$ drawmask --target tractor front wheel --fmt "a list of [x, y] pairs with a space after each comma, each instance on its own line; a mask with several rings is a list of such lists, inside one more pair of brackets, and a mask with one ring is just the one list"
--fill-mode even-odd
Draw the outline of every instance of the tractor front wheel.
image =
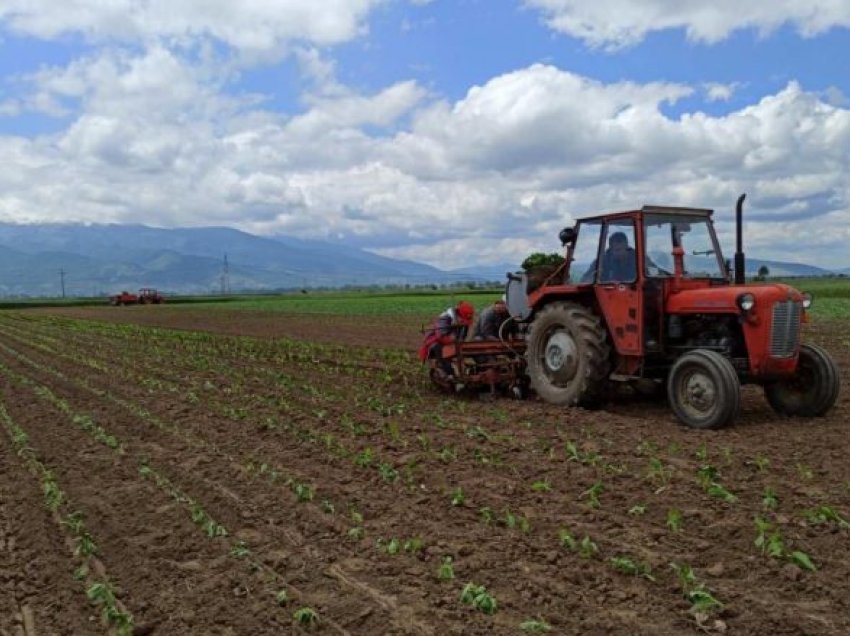
[[605, 330], [599, 318], [588, 308], [575, 303], [561, 302], [545, 306], [531, 325], [527, 351], [527, 371], [532, 387], [544, 401], [560, 405], [593, 404], [601, 398], [610, 371], [610, 350]]
[[831, 409], [837, 398], [840, 386], [840, 379], [837, 367], [829, 354], [817, 345], [803, 344], [800, 348], [797, 370], [794, 375], [789, 378], [767, 384], [764, 388], [766, 399], [775, 412], [784, 415], [810, 417], [821, 416]]
[[668, 398], [672, 409], [679, 420], [689, 427], [703, 429], [714, 429], [727, 425], [737, 416], [740, 406], [740, 384], [736, 373], [730, 361], [714, 351], [704, 350], [694, 350], [685, 354], [676, 361], [669, 374], [667, 385]]

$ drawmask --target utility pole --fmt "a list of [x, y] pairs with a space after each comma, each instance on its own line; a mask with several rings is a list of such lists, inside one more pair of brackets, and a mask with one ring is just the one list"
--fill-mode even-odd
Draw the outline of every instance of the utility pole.
[[221, 284], [221, 295], [230, 294], [229, 271], [229, 265], [228, 260], [226, 252], [224, 255], [221, 278], [220, 282]]
[[64, 300], [65, 296], [65, 277], [66, 271], [65, 273], [64, 269], [60, 269], [59, 274], [60, 274], [61, 292], [61, 296]]

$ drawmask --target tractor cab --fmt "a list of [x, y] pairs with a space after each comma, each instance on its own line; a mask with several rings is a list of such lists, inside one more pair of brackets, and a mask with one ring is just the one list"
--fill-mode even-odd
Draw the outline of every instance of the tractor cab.
[[644, 357], [665, 352], [666, 301], [679, 291], [713, 288], [729, 285], [729, 274], [718, 244], [711, 218], [712, 210], [647, 206], [637, 211], [582, 220], [577, 225], [571, 266], [565, 271], [567, 282], [580, 286], [591, 286], [595, 303], [606, 319], [612, 343], [622, 358], [617, 372], [633, 375], [646, 366]]
[[740, 383], [761, 383], [772, 406], [783, 414], [824, 414], [833, 404], [838, 394], [838, 378], [834, 363], [824, 351], [813, 345], [801, 345], [801, 329], [812, 297], [784, 284], [745, 284], [741, 229], [742, 194], [737, 203], [737, 250], [734, 281], [722, 255], [709, 209], [645, 206], [641, 209], [584, 218], [559, 234], [566, 251], [565, 263], [536, 289], [530, 289], [525, 275], [511, 275], [507, 288], [508, 306], [514, 316], [528, 325], [527, 365], [532, 387], [545, 400], [561, 404], [585, 404], [598, 401], [612, 382], [648, 381], [667, 386], [668, 397], [679, 419], [693, 427], [712, 428], [728, 423], [736, 415], [740, 400]]

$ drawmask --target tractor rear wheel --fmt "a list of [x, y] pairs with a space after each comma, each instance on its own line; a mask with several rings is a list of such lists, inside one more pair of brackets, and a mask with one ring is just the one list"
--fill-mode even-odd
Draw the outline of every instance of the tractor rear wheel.
[[606, 332], [598, 316], [585, 306], [568, 302], [558, 302], [546, 306], [535, 319], [531, 325], [526, 355], [528, 366], [527, 372], [533, 389], [547, 402], [563, 405], [591, 405], [601, 400], [610, 370], [610, 350]]
[[840, 386], [840, 379], [837, 367], [831, 356], [819, 346], [810, 344], [801, 344], [797, 369], [792, 377], [764, 385], [766, 399], [775, 412], [784, 415], [810, 417], [821, 416], [831, 409], [837, 398]]
[[690, 428], [711, 429], [719, 428], [731, 422], [738, 414], [740, 407], [740, 382], [730, 361], [718, 353], [708, 350], [694, 350], [685, 354], [676, 361], [669, 374], [667, 385], [668, 398], [672, 409], [679, 420]]

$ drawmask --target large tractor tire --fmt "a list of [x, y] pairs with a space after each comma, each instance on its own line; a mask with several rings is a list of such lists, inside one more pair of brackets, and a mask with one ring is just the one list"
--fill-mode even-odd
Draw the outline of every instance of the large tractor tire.
[[527, 371], [532, 387], [541, 398], [550, 403], [564, 405], [596, 405], [603, 397], [610, 370], [610, 348], [605, 330], [598, 316], [585, 306], [569, 302], [559, 302], [546, 306], [531, 324], [526, 355]]
[[676, 361], [670, 371], [667, 384], [667, 390], [670, 406], [679, 420], [687, 426], [700, 429], [716, 429], [731, 423], [736, 417], [740, 409], [741, 392], [739, 379], [730, 361], [714, 351], [698, 349], [685, 354]]
[[766, 399], [775, 412], [784, 415], [809, 417], [822, 416], [832, 408], [838, 396], [840, 385], [840, 378], [836, 364], [828, 353], [819, 346], [811, 344], [803, 344], [800, 348], [797, 370], [792, 377], [764, 385]]

